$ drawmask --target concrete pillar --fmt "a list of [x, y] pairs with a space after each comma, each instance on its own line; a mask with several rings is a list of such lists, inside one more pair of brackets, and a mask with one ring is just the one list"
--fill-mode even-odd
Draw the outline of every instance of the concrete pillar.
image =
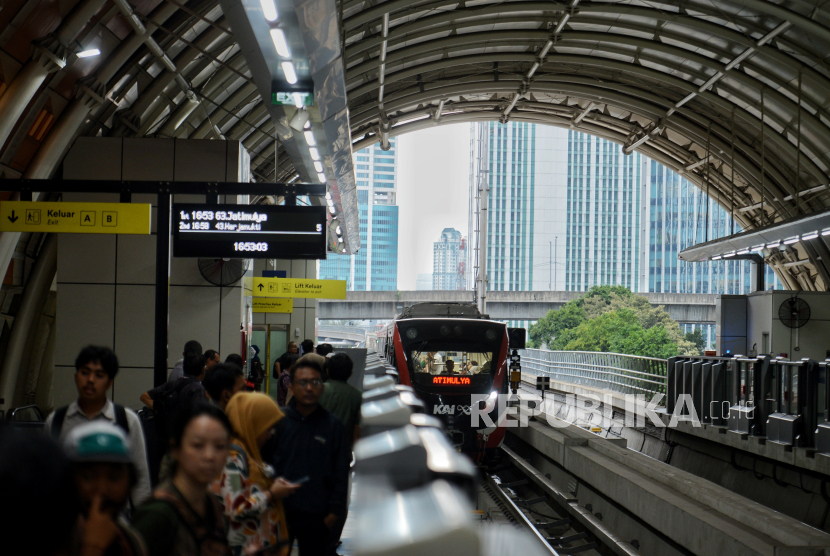
[[[288, 326], [289, 340], [299, 343], [306, 339], [312, 339], [316, 344], [316, 329], [317, 299], [308, 299], [294, 298], [293, 313], [253, 313], [253, 324], [276, 324]], [[317, 260], [275, 260], [275, 266], [271, 262], [261, 261], [254, 261], [254, 277], [262, 277], [262, 270], [272, 270], [285, 271], [288, 278], [300, 278], [317, 279]]]

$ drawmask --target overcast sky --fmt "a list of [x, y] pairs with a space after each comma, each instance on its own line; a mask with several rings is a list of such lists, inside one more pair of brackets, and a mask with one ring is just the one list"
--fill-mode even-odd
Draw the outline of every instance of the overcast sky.
[[398, 178], [397, 187], [400, 219], [399, 223], [398, 290], [416, 290], [417, 273], [432, 273], [433, 243], [438, 240], [442, 230], [448, 227], [456, 229], [467, 237], [468, 215], [469, 162], [470, 123], [437, 127], [397, 137]]

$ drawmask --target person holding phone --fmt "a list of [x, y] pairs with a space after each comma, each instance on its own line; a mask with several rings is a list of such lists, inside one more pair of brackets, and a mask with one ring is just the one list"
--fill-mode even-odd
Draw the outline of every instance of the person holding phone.
[[219, 500], [230, 523], [228, 531], [228, 541], [235, 556], [259, 553], [277, 556], [287, 556], [289, 550], [287, 525], [281, 500], [300, 488], [280, 477], [276, 479], [272, 468], [264, 462], [261, 453], [262, 446], [272, 437], [273, 427], [284, 417], [274, 400], [267, 395], [258, 393], [238, 393], [231, 398], [226, 407], [226, 412], [234, 431], [226, 464], [222, 473], [211, 485], [211, 491]]
[[329, 556], [334, 554], [342, 523], [346, 516], [350, 453], [343, 423], [318, 402], [326, 387], [323, 381], [323, 370], [317, 362], [310, 359], [300, 359], [290, 368], [292, 398], [285, 409], [287, 416], [276, 424], [274, 438], [268, 450], [278, 474], [298, 482], [308, 475], [309, 480], [302, 485], [300, 493], [284, 500], [290, 537], [298, 541], [300, 556]]

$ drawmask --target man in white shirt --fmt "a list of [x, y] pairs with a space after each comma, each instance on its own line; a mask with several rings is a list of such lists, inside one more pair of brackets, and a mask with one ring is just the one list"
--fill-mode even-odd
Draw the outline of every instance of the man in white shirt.
[[137, 506], [150, 497], [151, 485], [143, 432], [139, 417], [131, 410], [112, 403], [107, 397], [107, 391], [111, 388], [118, 369], [117, 357], [108, 347], [86, 346], [75, 360], [75, 382], [78, 392], [78, 399], [67, 406], [59, 408], [50, 414], [46, 421], [45, 430], [62, 440], [71, 430], [79, 425], [98, 420], [106, 420], [122, 428], [128, 437], [131, 453], [137, 472], [137, 482], [131, 492], [131, 499], [133, 506]]
[[434, 375], [442, 373], [443, 368], [443, 359], [441, 355], [436, 352], [428, 352], [427, 359], [427, 369], [430, 373]]

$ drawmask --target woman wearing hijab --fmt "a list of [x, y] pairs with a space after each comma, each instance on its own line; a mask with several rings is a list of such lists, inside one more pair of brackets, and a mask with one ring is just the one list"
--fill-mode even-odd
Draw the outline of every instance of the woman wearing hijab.
[[264, 552], [278, 556], [287, 556], [289, 550], [287, 526], [281, 500], [299, 488], [281, 478], [274, 479], [274, 469], [263, 462], [260, 449], [271, 437], [274, 425], [283, 418], [283, 414], [271, 397], [259, 393], [239, 393], [229, 400], [226, 411], [234, 431], [231, 442], [229, 455], [222, 474], [211, 486], [211, 491], [219, 498], [229, 522], [228, 541], [235, 556], [246, 554], [273, 546], [273, 551]]
[[254, 389], [258, 392], [261, 391], [263, 381], [265, 376], [260, 357], [259, 358], [260, 348], [256, 345], [252, 345], [251, 348], [254, 353], [251, 362], [251, 378], [255, 385]]

